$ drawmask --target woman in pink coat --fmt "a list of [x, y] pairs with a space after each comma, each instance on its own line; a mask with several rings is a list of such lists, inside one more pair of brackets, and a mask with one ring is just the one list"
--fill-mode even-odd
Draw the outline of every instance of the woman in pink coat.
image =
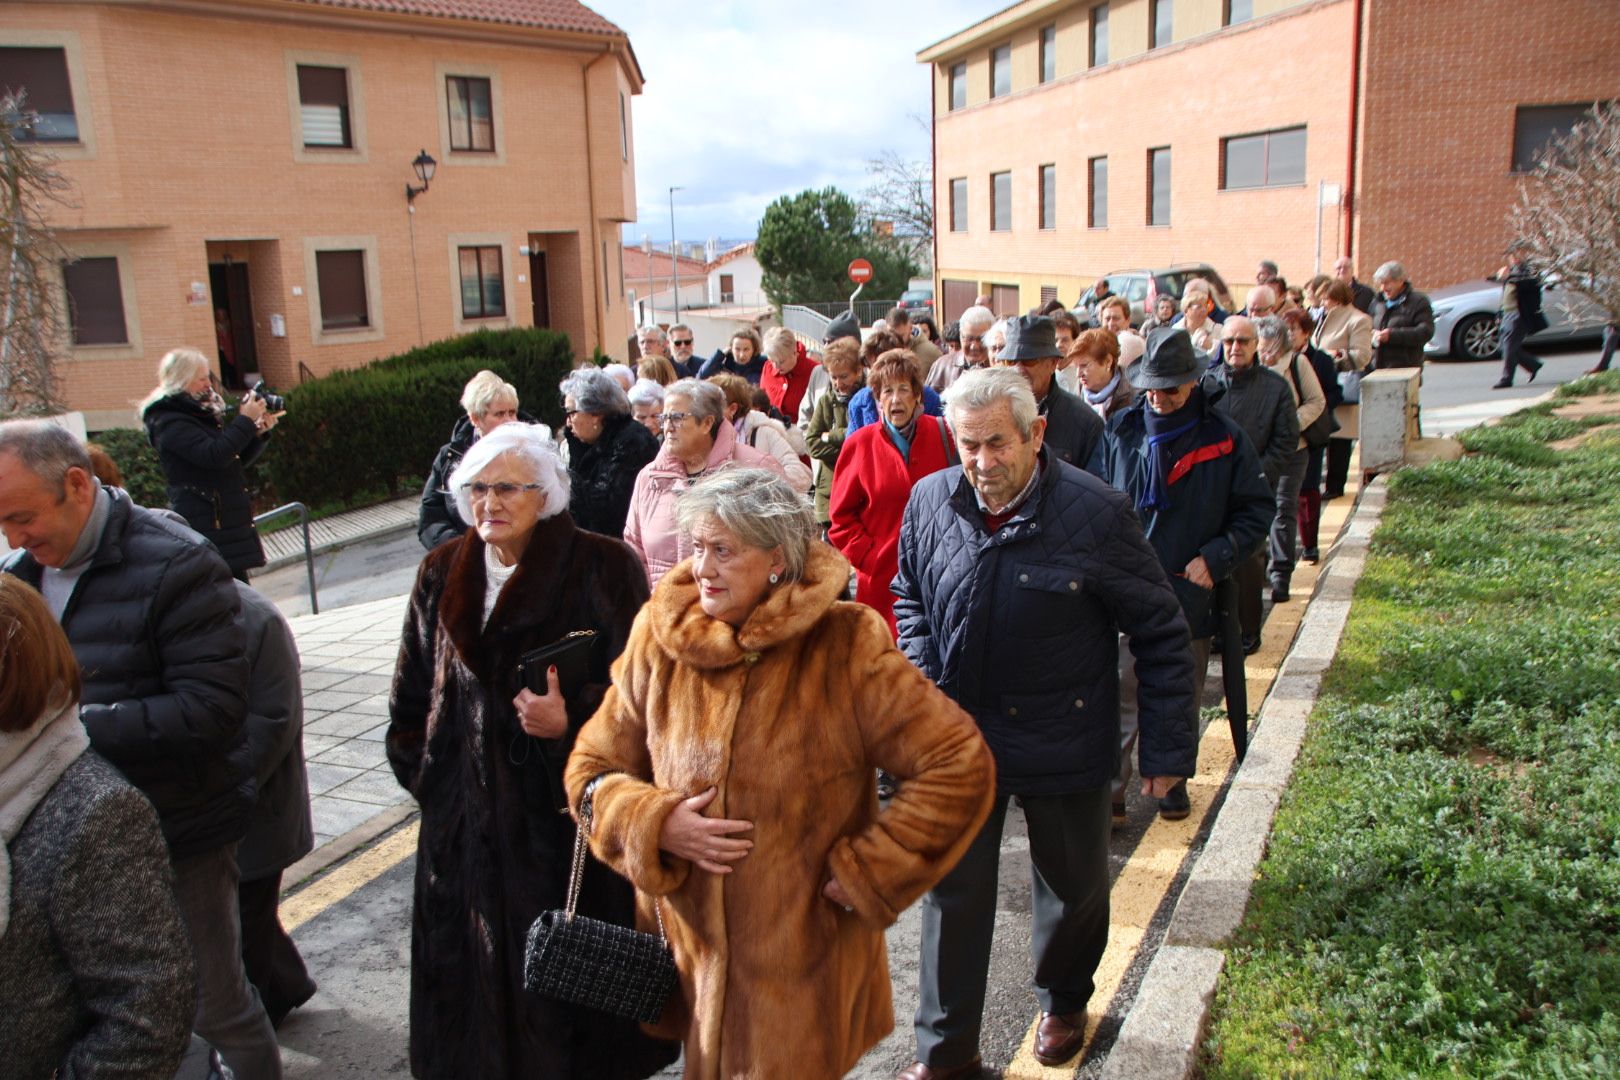
[[665, 573], [692, 553], [676, 525], [674, 509], [677, 498], [701, 477], [739, 466], [764, 468], [783, 476], [782, 467], [773, 457], [738, 441], [733, 426], [725, 420], [726, 397], [717, 385], [695, 379], [681, 379], [666, 388], [662, 418], [664, 441], [657, 457], [640, 471], [635, 482], [622, 539], [641, 559], [653, 587]]

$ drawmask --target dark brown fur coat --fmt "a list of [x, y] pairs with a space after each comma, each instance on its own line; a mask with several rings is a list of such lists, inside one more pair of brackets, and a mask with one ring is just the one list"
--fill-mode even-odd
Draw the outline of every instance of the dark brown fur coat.
[[[567, 704], [574, 732], [604, 699], [610, 663], [623, 649], [632, 621], [647, 596], [645, 572], [623, 543], [578, 530], [566, 512], [538, 523], [514, 575], [503, 588], [487, 628], [482, 625], [485, 588], [484, 543], [474, 531], [432, 550], [423, 561], [409, 608], [391, 698], [387, 751], [396, 776], [421, 804], [412, 931], [410, 1050], [412, 1073], [423, 1078], [640, 1078], [675, 1059], [675, 1046], [646, 1038], [632, 1022], [528, 994], [521, 986], [526, 931], [541, 911], [563, 907], [574, 833], [572, 821], [563, 811], [561, 771], [573, 737], [544, 741], [522, 734], [514, 710], [520, 655], [579, 629], [594, 629], [602, 636], [591, 682]], [[594, 860], [587, 869], [580, 911], [629, 926], [635, 914], [632, 890]]]
[[[648, 896], [659, 897], [681, 977], [681, 1000], [671, 1003], [656, 1031], [684, 1036], [687, 1078], [827, 1078], [841, 1076], [894, 1026], [883, 930], [953, 866], [982, 824], [994, 793], [993, 761], [973, 722], [897, 650], [881, 617], [865, 606], [842, 601], [850, 565], [830, 547], [816, 543], [803, 580], [773, 589], [740, 629], [709, 617], [701, 609], [689, 560], [667, 573], [639, 618], [604, 703], [580, 734], [565, 776], [575, 809], [585, 785], [599, 774], [615, 772], [595, 788], [592, 845], [598, 855], [629, 878], [642, 894], [642, 928], [653, 926]], [[718, 785], [706, 815], [752, 821], [755, 847], [727, 876], [714, 876], [657, 849], [663, 823], [677, 802]], [[880, 765], [902, 779], [900, 794], [880, 814], [873, 773]], [[820, 894], [828, 875], [835, 875], [855, 904], [848, 913]]]

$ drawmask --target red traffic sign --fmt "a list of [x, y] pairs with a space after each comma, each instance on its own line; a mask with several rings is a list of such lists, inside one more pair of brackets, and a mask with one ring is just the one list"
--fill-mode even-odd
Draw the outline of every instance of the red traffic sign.
[[850, 263], [848, 269], [848, 276], [851, 282], [858, 285], [867, 283], [872, 279], [874, 271], [871, 263], [863, 258], [857, 258]]

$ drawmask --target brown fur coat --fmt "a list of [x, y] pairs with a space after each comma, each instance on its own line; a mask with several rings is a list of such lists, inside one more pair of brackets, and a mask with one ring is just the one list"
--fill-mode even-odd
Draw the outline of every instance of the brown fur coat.
[[[563, 907], [574, 838], [573, 822], [564, 812], [561, 773], [572, 739], [543, 740], [522, 734], [514, 709], [520, 655], [579, 629], [595, 629], [600, 637], [589, 681], [566, 703], [570, 727], [576, 731], [600, 704], [607, 689], [609, 663], [620, 653], [647, 594], [645, 574], [623, 543], [578, 529], [567, 512], [538, 522], [515, 572], [502, 589], [487, 626], [482, 621], [486, 579], [483, 542], [474, 530], [431, 551], [423, 561], [409, 607], [391, 697], [387, 752], [396, 777], [418, 800], [421, 812], [412, 921], [410, 1057], [413, 1076], [435, 1080], [516, 1080], [529, 1077], [628, 1080], [647, 1076], [675, 1058], [674, 1044], [652, 1041], [628, 1020], [530, 994], [521, 985], [527, 929], [543, 911]], [[636, 918], [633, 891], [606, 867], [588, 865], [579, 911], [627, 926]]]
[[[894, 1026], [883, 930], [954, 865], [982, 824], [994, 793], [993, 761], [973, 722], [895, 648], [882, 618], [865, 606], [842, 601], [849, 564], [828, 546], [816, 543], [802, 580], [773, 589], [740, 629], [709, 617], [701, 609], [689, 560], [665, 575], [635, 624], [604, 703], [580, 734], [564, 775], [572, 807], [591, 778], [615, 771], [594, 790], [593, 849], [638, 888], [643, 929], [653, 927], [649, 897], [659, 897], [681, 977], [681, 998], [666, 1009], [657, 1032], [684, 1035], [687, 1078], [840, 1077]], [[706, 815], [752, 821], [755, 847], [727, 876], [712, 875], [657, 849], [663, 823], [678, 802], [718, 785]], [[873, 772], [879, 765], [902, 779], [900, 793], [880, 815]], [[836, 876], [855, 906], [847, 913], [820, 894], [829, 875]]]

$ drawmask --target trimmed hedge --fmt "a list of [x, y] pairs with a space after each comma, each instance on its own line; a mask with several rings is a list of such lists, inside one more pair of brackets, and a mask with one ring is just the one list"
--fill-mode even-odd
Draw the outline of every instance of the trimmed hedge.
[[419, 490], [435, 455], [462, 414], [459, 399], [467, 381], [482, 368], [493, 370], [517, 388], [524, 410], [556, 429], [563, 419], [558, 385], [574, 365], [568, 336], [554, 331], [520, 328], [500, 331], [485, 330], [437, 342], [287, 389], [287, 414], [280, 419], [272, 446], [253, 470], [281, 502], [297, 500], [313, 506], [354, 505], [380, 494], [396, 496]]
[[104, 450], [118, 466], [123, 476], [125, 487], [135, 504], [151, 507], [163, 507], [168, 505], [166, 482], [156, 450], [150, 445], [145, 429], [123, 428], [103, 431], [93, 435], [92, 440]]

